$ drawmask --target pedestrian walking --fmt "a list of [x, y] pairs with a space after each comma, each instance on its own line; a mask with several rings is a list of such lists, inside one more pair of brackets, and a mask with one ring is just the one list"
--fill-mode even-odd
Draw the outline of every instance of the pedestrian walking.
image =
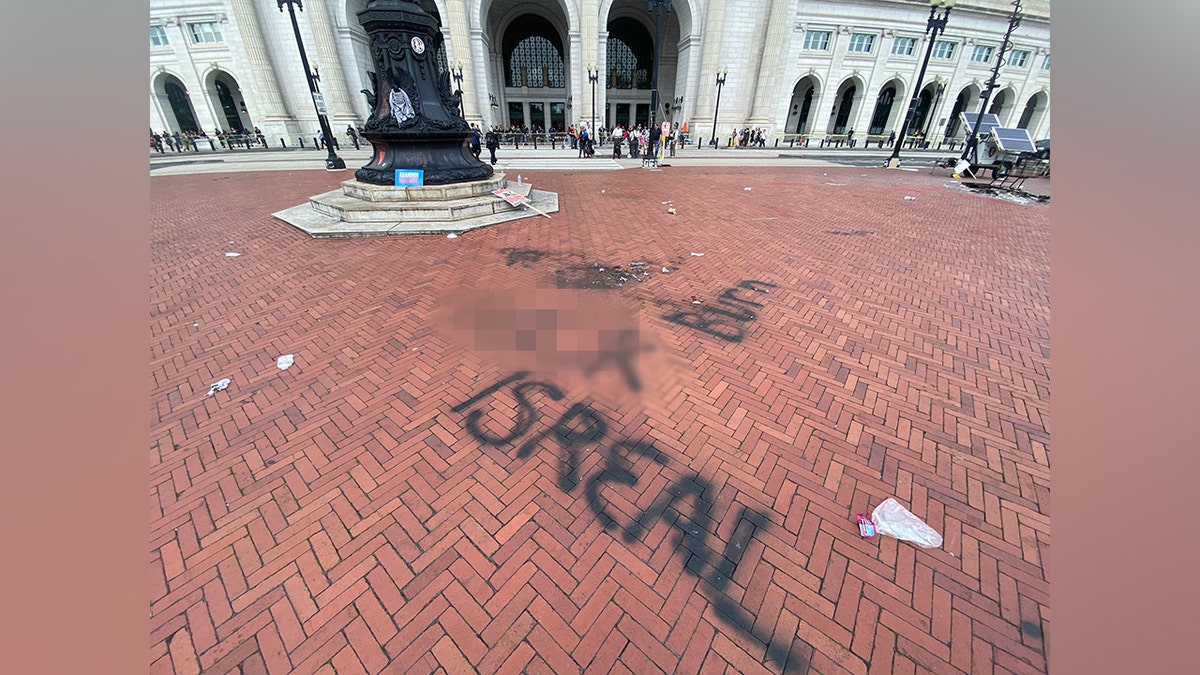
[[481, 135], [480, 131], [476, 125], [472, 125], [472, 136], [470, 140], [470, 150], [476, 160], [480, 160], [481, 150]]
[[500, 145], [499, 136], [493, 127], [489, 127], [486, 137], [486, 146], [490, 153], [490, 161], [492, 165], [496, 165], [497, 161], [496, 152]]
[[346, 133], [351, 140], [356, 150], [359, 149], [358, 135], [356, 131], [352, 125], [347, 125]]

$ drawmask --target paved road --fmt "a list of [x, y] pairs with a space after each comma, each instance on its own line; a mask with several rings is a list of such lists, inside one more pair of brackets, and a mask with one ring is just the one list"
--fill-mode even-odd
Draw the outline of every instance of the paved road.
[[[830, 166], [788, 166], [766, 157], [763, 166], [680, 166], [661, 171], [532, 172], [525, 179], [560, 194], [561, 212], [460, 235], [314, 241], [268, 215], [334, 187], [345, 175], [305, 169], [159, 176], [151, 177], [152, 258], [151, 599], [150, 662], [154, 673], [548, 672], [1045, 673], [1049, 592], [1044, 561], [1049, 549], [1049, 207], [1015, 204], [964, 191], [943, 175]], [[854, 518], [893, 496], [944, 537], [943, 548], [925, 550], [889, 537], [861, 540]], [[281, 371], [275, 359], [289, 353], [295, 364]], [[229, 388], [205, 395], [223, 377]]]

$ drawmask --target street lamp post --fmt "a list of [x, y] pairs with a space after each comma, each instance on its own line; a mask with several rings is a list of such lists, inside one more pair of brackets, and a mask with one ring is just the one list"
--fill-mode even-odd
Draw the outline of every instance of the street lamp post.
[[[671, 0], [648, 0], [648, 10], [655, 16], [655, 33], [653, 59], [651, 79], [651, 95], [650, 116], [651, 138], [656, 133], [652, 130], [656, 127], [656, 116], [659, 103], [658, 78], [659, 64], [660, 60], [662, 20], [665, 15], [669, 15], [671, 6]], [[649, 150], [657, 157], [657, 144]]]
[[1009, 26], [999, 49], [992, 74], [980, 96], [983, 100], [978, 115], [976, 124], [972, 128], [960, 159], [970, 161], [973, 165], [977, 155], [976, 140], [978, 135], [979, 123], [986, 111], [990, 101], [990, 97], [997, 85], [1000, 67], [1004, 64], [1003, 58], [1005, 53], [1010, 46], [1010, 38], [1013, 32], [1021, 23], [1022, 0], [1012, 0], [1013, 10], [1010, 16]]
[[596, 87], [598, 80], [598, 70], [595, 64], [588, 65], [588, 76], [591, 86], [591, 111], [592, 123], [591, 134], [592, 138], [597, 138], [596, 119]]
[[[937, 38], [945, 29], [951, 9], [956, 4], [956, 0], [929, 0], [930, 10], [926, 32], [929, 36], [926, 52], [913, 91], [913, 95], [902, 126], [896, 139], [893, 151], [888, 161], [887, 168], [896, 168], [900, 166], [900, 150], [919, 102], [919, 98], [922, 82]], [[940, 16], [936, 15], [939, 7], [943, 10]]]
[[726, 81], [727, 73], [727, 69], [722, 69], [716, 76], [716, 82], [717, 90], [716, 103], [714, 112], [713, 131], [713, 135], [710, 144], [715, 148], [719, 147], [717, 143], [717, 119], [719, 111], [719, 106], [722, 88]]
[[278, 8], [282, 12], [285, 4], [287, 5], [306, 77], [328, 153], [325, 162], [328, 171], [343, 170], [347, 167], [344, 160], [337, 155], [333, 148], [333, 136], [327, 120], [323, 98], [317, 89], [315, 81], [308, 62], [295, 13], [295, 7], [299, 7], [303, 11], [302, 0], [277, 0]]
[[461, 85], [463, 78], [463, 65], [460, 60], [454, 64], [451, 69], [451, 73], [456, 83], [457, 91], [459, 98], [459, 103], [460, 113], [465, 120], [465, 104], [462, 100], [462, 89]]

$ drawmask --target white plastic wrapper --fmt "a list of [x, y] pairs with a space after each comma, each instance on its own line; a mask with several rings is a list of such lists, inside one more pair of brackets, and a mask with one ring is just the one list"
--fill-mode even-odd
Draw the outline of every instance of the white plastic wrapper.
[[893, 498], [888, 498], [876, 507], [871, 516], [877, 533], [891, 536], [901, 540], [912, 542], [923, 548], [941, 548], [943, 541], [943, 537], [927, 524], [905, 508]]

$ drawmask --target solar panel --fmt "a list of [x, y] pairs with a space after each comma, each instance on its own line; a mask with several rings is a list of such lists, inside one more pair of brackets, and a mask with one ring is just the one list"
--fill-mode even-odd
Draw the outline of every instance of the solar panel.
[[[999, 120], [997, 115], [991, 113], [982, 115], [982, 122], [978, 134], [985, 134], [990, 133], [993, 129], [1000, 126]], [[977, 113], [964, 112], [959, 114], [966, 126], [968, 134], [971, 133], [976, 124], [976, 120], [980, 118]]]
[[1027, 129], [1017, 128], [1002, 128], [998, 127], [992, 130], [993, 137], [1000, 149], [1006, 152], [1036, 152], [1037, 149]]

